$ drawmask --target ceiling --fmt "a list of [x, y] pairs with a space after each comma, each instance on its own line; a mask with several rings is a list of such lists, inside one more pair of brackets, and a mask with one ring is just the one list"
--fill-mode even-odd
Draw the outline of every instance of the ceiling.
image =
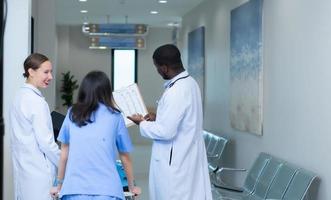
[[[56, 18], [57, 24], [64, 25], [82, 25], [84, 21], [91, 23], [144, 23], [154, 27], [163, 27], [168, 26], [169, 23], [176, 23], [180, 25], [182, 16], [205, 0], [168, 0], [168, 2], [163, 4], [158, 2], [158, 0], [88, 0], [85, 2], [81, 2], [78, 0], [56, 0]], [[158, 11], [158, 14], [151, 14], [150, 11]], [[87, 10], [87, 13], [81, 13], [80, 10]]]

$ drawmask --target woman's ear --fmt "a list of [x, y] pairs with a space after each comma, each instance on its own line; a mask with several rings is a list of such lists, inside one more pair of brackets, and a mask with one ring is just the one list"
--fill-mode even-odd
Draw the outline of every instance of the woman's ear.
[[28, 69], [29, 77], [34, 77], [35, 72], [36, 71], [31, 68]]

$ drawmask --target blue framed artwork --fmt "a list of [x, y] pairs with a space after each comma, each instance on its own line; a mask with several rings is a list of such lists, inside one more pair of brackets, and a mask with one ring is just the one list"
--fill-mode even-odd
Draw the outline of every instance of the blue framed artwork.
[[204, 86], [205, 64], [205, 43], [204, 38], [205, 32], [205, 28], [202, 26], [188, 33], [188, 63], [187, 70], [190, 75], [191, 76], [196, 80], [199, 86], [201, 91], [202, 100], [204, 103]]
[[262, 56], [262, 14], [263, 0], [251, 0], [231, 11], [230, 49], [230, 116], [231, 126], [235, 129], [246, 132], [262, 135], [262, 130], [263, 112], [262, 108], [263, 98], [263, 79]]

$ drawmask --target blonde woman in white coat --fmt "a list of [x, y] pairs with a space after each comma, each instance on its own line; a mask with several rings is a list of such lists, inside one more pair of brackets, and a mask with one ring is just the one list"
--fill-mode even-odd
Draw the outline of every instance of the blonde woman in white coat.
[[59, 159], [60, 152], [58, 147], [54, 140], [52, 123], [48, 105], [43, 96], [39, 90], [41, 88], [47, 88], [52, 78], [52, 65], [48, 58], [41, 54], [36, 53], [30, 55], [24, 62], [24, 72], [23, 76], [26, 77], [26, 82], [18, 91], [14, 100], [10, 113], [11, 146], [13, 163], [15, 196], [15, 200], [50, 200], [52, 199], [49, 193], [54, 177]]

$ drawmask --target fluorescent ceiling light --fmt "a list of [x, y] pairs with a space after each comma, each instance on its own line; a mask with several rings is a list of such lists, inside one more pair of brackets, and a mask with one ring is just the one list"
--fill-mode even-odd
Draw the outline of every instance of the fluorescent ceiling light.
[[87, 0], [79, 0], [79, 2], [87, 2]]
[[167, 3], [167, 0], [160, 0], [157, 2], [162, 3]]
[[150, 11], [151, 14], [158, 14], [158, 11]]
[[[148, 29], [148, 25], [146, 24], [121, 24], [115, 23], [117, 24], [106, 23], [108, 24], [92, 24], [84, 25], [82, 26], [83, 30], [84, 33], [91, 36], [142, 36], [147, 35]], [[83, 21], [88, 22], [88, 19]]]
[[88, 13], [88, 11], [86, 10], [82, 10], [79, 12], [84, 13]]

